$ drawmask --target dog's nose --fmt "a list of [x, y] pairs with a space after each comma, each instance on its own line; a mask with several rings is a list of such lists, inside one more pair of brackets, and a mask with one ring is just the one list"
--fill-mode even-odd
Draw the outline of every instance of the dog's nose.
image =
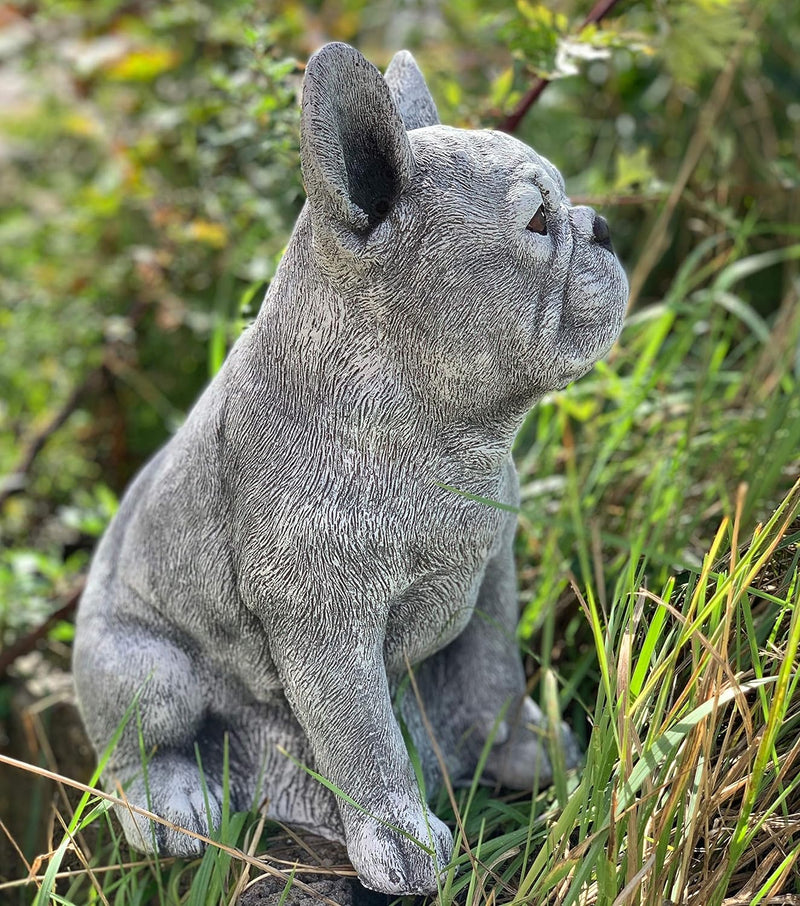
[[601, 215], [595, 214], [593, 224], [593, 235], [596, 242], [603, 247], [613, 253], [613, 247], [610, 237], [610, 233], [607, 221]]

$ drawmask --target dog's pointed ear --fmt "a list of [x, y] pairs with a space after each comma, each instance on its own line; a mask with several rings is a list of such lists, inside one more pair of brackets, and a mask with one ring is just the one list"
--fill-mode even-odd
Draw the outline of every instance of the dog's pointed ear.
[[393, 58], [384, 76], [407, 130], [436, 125], [440, 122], [438, 112], [423, 75], [411, 53], [402, 49]]
[[301, 127], [301, 162], [305, 186], [312, 210], [356, 231], [365, 232], [385, 218], [398, 197], [408, 185], [413, 174], [414, 160], [404, 124], [386, 83], [378, 70], [353, 48], [343, 43], [329, 43], [312, 56], [307, 65], [303, 87]]

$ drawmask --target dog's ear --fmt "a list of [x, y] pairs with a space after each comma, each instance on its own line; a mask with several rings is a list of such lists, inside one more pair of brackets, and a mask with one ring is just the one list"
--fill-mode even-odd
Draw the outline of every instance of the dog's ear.
[[384, 76], [407, 130], [436, 125], [440, 122], [438, 112], [423, 75], [411, 53], [402, 49], [393, 58]]
[[378, 70], [353, 48], [343, 43], [329, 43], [312, 56], [307, 65], [303, 87], [301, 127], [301, 163], [306, 190], [313, 211], [357, 232], [366, 232], [385, 218], [398, 197], [409, 184], [414, 168], [413, 155], [403, 122], [386, 83]]

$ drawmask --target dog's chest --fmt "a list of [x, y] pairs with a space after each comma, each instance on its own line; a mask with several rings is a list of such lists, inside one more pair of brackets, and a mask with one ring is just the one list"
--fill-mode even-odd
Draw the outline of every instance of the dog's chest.
[[[284, 449], [246, 469], [253, 480], [245, 498], [258, 506], [247, 511], [255, 517], [243, 534], [242, 578], [248, 600], [284, 602], [278, 605], [334, 626], [359, 618], [384, 625], [386, 666], [390, 672], [401, 672], [407, 659], [415, 663], [440, 650], [463, 630], [472, 615], [487, 564], [498, 549], [510, 516], [475, 497], [513, 502], [516, 493], [513, 467], [508, 459], [492, 473], [479, 476], [447, 456], [433, 454], [434, 443], [422, 437], [411, 456], [402, 444], [390, 445], [381, 437], [373, 446], [360, 435], [352, 443], [306, 431], [304, 443], [293, 445], [291, 458]], [[261, 494], [253, 491], [260, 481]]]
[[[501, 544], [507, 514], [449, 489], [428, 476], [407, 476], [403, 479], [377, 482], [370, 494], [366, 484], [362, 490], [360, 513], [361, 529], [353, 539], [353, 577], [358, 588], [372, 594], [377, 607], [386, 608], [385, 659], [389, 673], [404, 671], [406, 659], [418, 662], [444, 647], [464, 629], [473, 614], [486, 566]], [[357, 554], [360, 549], [368, 555], [363, 559]]]

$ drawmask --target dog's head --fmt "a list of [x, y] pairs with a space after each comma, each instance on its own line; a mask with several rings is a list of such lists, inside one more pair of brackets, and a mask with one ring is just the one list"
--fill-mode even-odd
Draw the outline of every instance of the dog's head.
[[606, 222], [590, 208], [570, 205], [561, 176], [553, 165], [513, 137], [500, 132], [453, 129], [439, 124], [435, 105], [411, 54], [399, 52], [383, 77], [361, 54], [345, 44], [328, 44], [309, 60], [303, 90], [301, 157], [311, 215], [314, 255], [347, 303], [361, 310], [385, 339], [386, 356], [411, 374], [417, 386], [440, 405], [490, 413], [503, 409], [525, 411], [536, 398], [584, 374], [609, 349], [621, 330], [627, 295], [627, 277], [613, 251]]

